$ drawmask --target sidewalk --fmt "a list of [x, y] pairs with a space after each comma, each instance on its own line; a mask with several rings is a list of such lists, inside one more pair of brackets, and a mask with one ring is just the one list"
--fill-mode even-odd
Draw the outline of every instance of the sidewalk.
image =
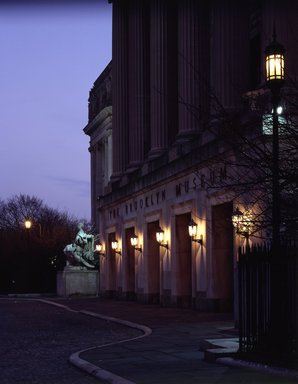
[[174, 384], [244, 383], [262, 384], [267, 383], [294, 383], [298, 381], [298, 372], [235, 360], [232, 355], [238, 350], [238, 339], [231, 314], [206, 314], [187, 309], [169, 308], [164, 308], [157, 305], [143, 305], [133, 302], [110, 300], [98, 298], [74, 299], [60, 299], [56, 298], [46, 300], [53, 304], [65, 306], [89, 316], [93, 316], [117, 322], [135, 329], [136, 333], [133, 338], [123, 342], [100, 346], [95, 343], [94, 347], [87, 350], [79, 351], [70, 356], [70, 362], [79, 368], [84, 370], [101, 380], [116, 384]]

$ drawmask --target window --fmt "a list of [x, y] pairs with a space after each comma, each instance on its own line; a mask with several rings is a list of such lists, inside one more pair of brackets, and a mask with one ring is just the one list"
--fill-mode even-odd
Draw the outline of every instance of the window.
[[[262, 117], [262, 131], [264, 135], [272, 135], [273, 131], [272, 127], [273, 125], [273, 117], [272, 112], [270, 113], [264, 114]], [[287, 122], [286, 118], [282, 115], [283, 111], [283, 109], [280, 105], [277, 109], [279, 128], [279, 134], [280, 134], [284, 133]]]

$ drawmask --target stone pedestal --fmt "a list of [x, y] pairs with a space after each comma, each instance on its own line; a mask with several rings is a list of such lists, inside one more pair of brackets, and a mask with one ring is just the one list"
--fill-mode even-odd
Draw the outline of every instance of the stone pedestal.
[[99, 285], [99, 276], [98, 271], [83, 270], [75, 267], [69, 268], [66, 267], [63, 271], [59, 271], [57, 274], [57, 295], [65, 297], [76, 295], [89, 296], [93, 296], [98, 295]]

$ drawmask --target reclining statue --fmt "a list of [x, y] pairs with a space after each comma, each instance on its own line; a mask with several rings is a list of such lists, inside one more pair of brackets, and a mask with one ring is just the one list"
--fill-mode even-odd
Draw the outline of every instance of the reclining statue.
[[79, 223], [78, 226], [79, 231], [76, 236], [74, 243], [68, 244], [63, 250], [67, 258], [67, 266], [74, 267], [80, 266], [89, 269], [94, 269], [98, 267], [99, 260], [96, 256], [96, 252], [94, 252], [94, 235], [84, 232], [84, 223]]

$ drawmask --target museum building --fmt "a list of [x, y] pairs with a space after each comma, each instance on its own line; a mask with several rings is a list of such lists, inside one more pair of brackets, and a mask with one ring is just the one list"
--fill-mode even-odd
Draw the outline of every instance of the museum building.
[[297, 78], [297, 50], [293, 49], [298, 22], [294, 3], [265, 1], [251, 2], [216, 1], [112, 0], [113, 11], [112, 60], [94, 83], [89, 96], [89, 119], [84, 131], [90, 137], [91, 177], [91, 201], [92, 219], [100, 236], [102, 248], [100, 255], [100, 295], [148, 303], [192, 308], [202, 311], [234, 311], [237, 301], [237, 247], [249, 240], [233, 228], [232, 216], [236, 208], [245, 209], [250, 202], [248, 195], [236, 193], [233, 187], [227, 188], [225, 182], [230, 176], [230, 159], [237, 157], [231, 144], [234, 139], [224, 116], [235, 116], [233, 130], [244, 131], [252, 120], [260, 130], [262, 125], [255, 115], [259, 98], [269, 100], [264, 77], [264, 50], [272, 39], [273, 24], [276, 28], [278, 39], [286, 48], [287, 72], [292, 79]]

